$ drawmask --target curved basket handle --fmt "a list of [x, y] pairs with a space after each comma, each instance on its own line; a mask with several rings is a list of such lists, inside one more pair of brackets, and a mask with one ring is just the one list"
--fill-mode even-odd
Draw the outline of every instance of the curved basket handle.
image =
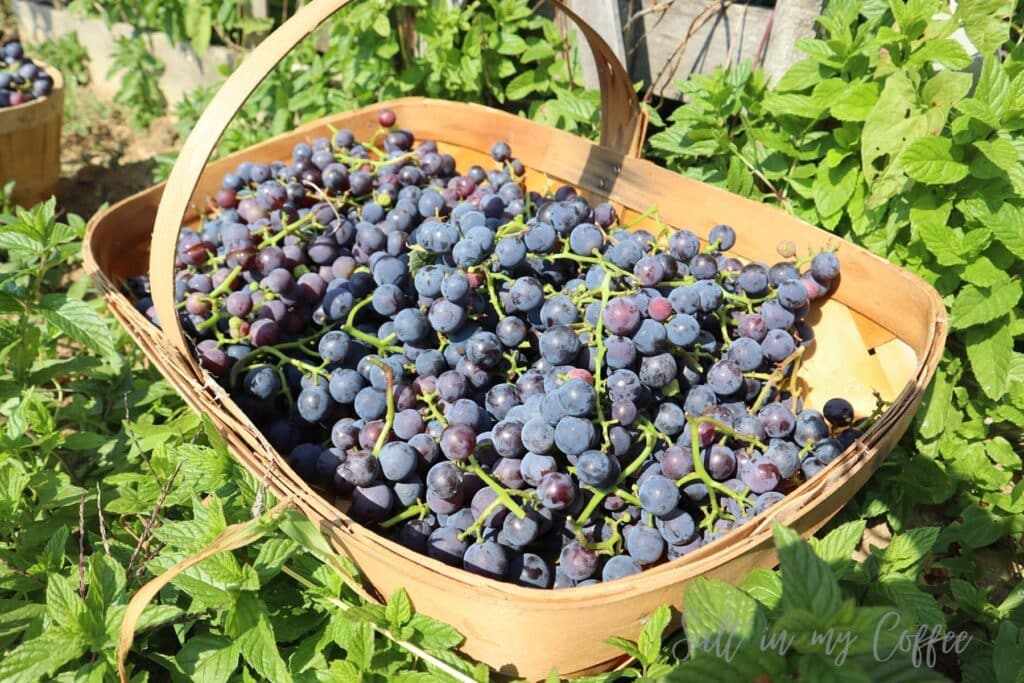
[[[327, 19], [353, 0], [313, 0], [282, 25], [246, 57], [239, 67], [219, 89], [186, 141], [166, 183], [157, 213], [150, 250], [149, 272], [155, 309], [167, 339], [195, 370], [196, 366], [182, 331], [175, 307], [173, 280], [173, 257], [176, 252], [177, 237], [190, 200], [204, 168], [230, 122], [262, 81], [290, 51]], [[627, 73], [605, 41], [590, 26], [558, 0], [548, 1], [576, 23], [593, 53], [599, 76], [601, 104], [601, 144], [625, 156], [639, 156], [645, 119]]]

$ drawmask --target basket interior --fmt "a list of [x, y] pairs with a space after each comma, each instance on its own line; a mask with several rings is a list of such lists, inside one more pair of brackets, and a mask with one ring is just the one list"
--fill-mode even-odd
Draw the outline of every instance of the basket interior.
[[[744, 261], [760, 260], [770, 264], [780, 259], [774, 249], [780, 239], [794, 239], [794, 227], [801, 227], [795, 240], [800, 253], [835, 243], [845, 275], [828, 299], [814, 304], [808, 318], [817, 340], [804, 360], [800, 375], [810, 406], [818, 407], [833, 396], [843, 396], [853, 403], [859, 416], [872, 413], [879, 398], [892, 403], [914, 380], [927, 352], [924, 332], [929, 331], [925, 301], [915, 302], [908, 283], [883, 305], [862, 297], [864, 290], [886, 285], [875, 277], [851, 278], [849, 265], [862, 272], [865, 258], [884, 263], [860, 249], [769, 207], [755, 205], [710, 187], [634, 160], [601, 158], [592, 153], [579, 160], [579, 155], [600, 147], [548, 127], [530, 126], [547, 132], [548, 139], [518, 139], [516, 127], [499, 132], [472, 116], [474, 106], [412, 99], [387, 104], [398, 113], [398, 123], [412, 130], [419, 139], [438, 139], [440, 149], [455, 156], [461, 170], [477, 163], [487, 168], [493, 164], [487, 151], [494, 140], [504, 136], [527, 167], [528, 189], [549, 192], [566, 183], [581, 187], [592, 199], [616, 201], [624, 222], [632, 221], [656, 205], [659, 216], [640, 220], [634, 227], [654, 231], [688, 228], [704, 239], [713, 224], [726, 221], [737, 229], [738, 241], [732, 252]], [[195, 206], [204, 204], [220, 185], [221, 176], [242, 160], [269, 162], [290, 157], [292, 145], [346, 127], [353, 129], [358, 140], [370, 137], [377, 128], [376, 115], [380, 105], [324, 119], [209, 165], [200, 180], [185, 222], [192, 225], [199, 219]], [[97, 224], [96, 229], [117, 232], [93, 236], [98, 266], [105, 272], [123, 278], [143, 274], [147, 269], [149, 241], [160, 193], [137, 197], [122, 220]], [[641, 204], [616, 177], [631, 170], [631, 164], [642, 164], [644, 173], [661, 172], [695, 193], [691, 198], [673, 190], [653, 197], [657, 201]], [[424, 112], [424, 104], [431, 108], [453, 107], [452, 111]]]

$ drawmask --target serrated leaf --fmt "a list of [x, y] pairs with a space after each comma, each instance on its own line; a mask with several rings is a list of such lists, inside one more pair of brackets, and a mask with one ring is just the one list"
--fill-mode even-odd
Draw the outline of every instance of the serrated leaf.
[[765, 110], [777, 116], [794, 116], [814, 120], [819, 119], [826, 110], [809, 95], [772, 92], [765, 96], [763, 103]]
[[832, 101], [830, 110], [833, 117], [842, 121], [864, 121], [867, 117], [878, 100], [881, 86], [876, 81], [868, 83], [855, 83], [844, 88]]
[[1002, 282], [988, 288], [979, 288], [972, 285], [965, 286], [957, 295], [951, 307], [951, 326], [955, 329], [962, 329], [989, 322], [1010, 313], [1016, 305], [1022, 294], [1020, 281], [1005, 278]]
[[58, 670], [67, 663], [79, 657], [84, 649], [79, 638], [69, 638], [67, 633], [52, 630], [39, 637], [26, 641], [0, 659], [0, 679], [6, 683], [37, 683]]
[[237, 668], [239, 653], [238, 645], [230, 638], [207, 633], [197, 633], [189, 637], [174, 658], [190, 680], [199, 683], [226, 683]]
[[774, 87], [774, 91], [779, 93], [805, 90], [814, 86], [822, 77], [822, 69], [814, 59], [804, 59], [794, 64], [783, 74]]
[[880, 573], [885, 574], [891, 574], [898, 573], [912, 575], [916, 575], [920, 564], [931, 550], [935, 544], [939, 531], [937, 527], [919, 527], [905, 532], [894, 537], [888, 546], [880, 554]]
[[272, 538], [264, 542], [252, 566], [259, 577], [260, 582], [264, 584], [279, 573], [284, 565], [299, 548], [298, 544], [290, 539]]
[[813, 186], [815, 203], [820, 216], [831, 216], [843, 210], [853, 195], [855, 188], [860, 176], [858, 163], [853, 158], [847, 158], [836, 168], [829, 168], [824, 164], [820, 167]]
[[993, 140], [979, 140], [974, 142], [974, 146], [994, 165], [1003, 170], [1009, 170], [1020, 163], [1020, 156], [1016, 149], [1008, 139], [1002, 138], [997, 138]]
[[277, 681], [291, 681], [291, 675], [278, 650], [273, 628], [265, 605], [253, 592], [241, 592], [238, 597], [234, 607], [229, 613], [225, 629], [232, 637], [242, 656], [249, 665], [266, 680]]
[[657, 660], [660, 652], [663, 632], [671, 620], [671, 611], [667, 605], [661, 605], [648, 616], [637, 642], [637, 647], [641, 655], [641, 660], [645, 663], [652, 663]]
[[732, 658], [743, 642], [759, 637], [767, 625], [765, 616], [758, 602], [743, 591], [725, 582], [700, 577], [688, 584], [684, 596], [684, 606], [686, 637], [692, 654], [701, 652], [723, 658]]
[[781, 579], [776, 571], [763, 568], [756, 568], [747, 574], [740, 583], [740, 587], [766, 607], [773, 610], [780, 601], [783, 588]]
[[1024, 211], [1019, 207], [1005, 201], [995, 213], [988, 212], [985, 224], [995, 237], [1012, 253], [1020, 259], [1024, 259]]
[[816, 554], [830, 566], [837, 574], [845, 569], [851, 561], [855, 550], [858, 546], [863, 535], [866, 524], [864, 520], [859, 520], [841, 525], [834, 529], [821, 539], [811, 538], [810, 543]]
[[1009, 38], [1010, 19], [1013, 4], [1004, 0], [973, 0], [969, 2], [958, 3], [956, 13], [962, 24], [965, 31], [972, 42], [978, 49], [981, 54], [992, 60], [993, 53]]
[[606, 639], [606, 643], [624, 652], [631, 657], [641, 661], [642, 657], [640, 652], [637, 648], [636, 644], [621, 637], [614, 636]]
[[971, 327], [964, 334], [964, 340], [972, 372], [985, 394], [995, 401], [1000, 400], [1007, 391], [1009, 383], [1009, 369], [1013, 354], [1014, 340], [1009, 329], [1009, 319], [1001, 318], [984, 325]]
[[928, 62], [936, 62], [950, 69], [963, 69], [970, 65], [972, 61], [971, 57], [960, 43], [953, 39], [946, 38], [944, 39], [927, 41], [922, 47], [913, 54], [908, 62], [908, 66], [918, 66]]
[[885, 601], [895, 604], [898, 610], [902, 613], [913, 619], [916, 623], [932, 625], [945, 623], [945, 617], [936, 599], [920, 588], [912, 577], [896, 574], [890, 574], [880, 578], [875, 585]]
[[61, 575], [55, 573], [48, 576], [46, 592], [46, 606], [47, 618], [54, 623], [75, 631], [78, 627], [78, 620], [80, 615], [84, 610], [84, 605], [79, 595], [68, 579]]
[[385, 613], [386, 618], [389, 624], [393, 629], [401, 627], [408, 623], [412, 616], [412, 606], [407, 594], [403, 588], [398, 588], [389, 599], [386, 606]]
[[957, 182], [966, 177], [969, 171], [968, 165], [955, 159], [952, 152], [952, 141], [948, 138], [933, 136], [927, 136], [911, 142], [900, 156], [900, 164], [910, 178], [926, 184], [948, 184]]
[[967, 265], [963, 273], [963, 278], [969, 283], [983, 287], [987, 287], [992, 286], [1002, 281], [1006, 274], [994, 264], [986, 256], [980, 256]]
[[532, 70], [524, 70], [507, 84], [505, 94], [511, 100], [520, 100], [527, 97], [537, 89], [536, 72]]
[[40, 315], [54, 328], [70, 339], [97, 352], [102, 355], [111, 356], [115, 355], [112, 334], [107, 323], [86, 303], [79, 299], [70, 298], [62, 294], [50, 294], [42, 297], [38, 310]]
[[999, 127], [999, 117], [986, 102], [976, 97], [971, 97], [959, 101], [955, 104], [955, 108], [967, 116], [978, 120], [994, 129]]
[[780, 563], [783, 586], [782, 605], [788, 609], [812, 609], [823, 618], [827, 619], [838, 607], [840, 600], [839, 586], [828, 565], [815, 555], [810, 545], [795, 532], [776, 522], [772, 527]]
[[19, 255], [27, 259], [41, 255], [45, 252], [46, 248], [44, 244], [36, 238], [23, 232], [13, 230], [8, 226], [0, 227], [0, 249]]
[[346, 660], [357, 666], [360, 670], [365, 671], [369, 669], [375, 649], [373, 630], [367, 622], [359, 622], [350, 629], [347, 640], [344, 647], [347, 653]]

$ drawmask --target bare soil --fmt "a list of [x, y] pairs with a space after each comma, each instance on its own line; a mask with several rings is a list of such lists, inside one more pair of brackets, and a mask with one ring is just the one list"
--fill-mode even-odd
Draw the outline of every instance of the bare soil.
[[66, 211], [88, 219], [106, 204], [111, 204], [155, 184], [153, 175], [157, 156], [174, 151], [179, 143], [172, 121], [168, 116], [157, 119], [146, 129], [133, 128], [125, 110], [119, 106], [99, 98], [85, 85], [68, 94], [73, 99], [67, 108], [62, 132], [61, 175], [57, 195], [59, 205]]

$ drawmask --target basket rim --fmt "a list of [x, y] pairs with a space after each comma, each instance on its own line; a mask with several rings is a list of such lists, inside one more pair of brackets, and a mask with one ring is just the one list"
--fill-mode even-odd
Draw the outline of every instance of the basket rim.
[[[881, 266], [899, 271], [907, 284], [925, 292], [929, 306], [927, 317], [930, 323], [924, 346], [912, 375], [889, 407], [850, 449], [823, 469], [815, 478], [802, 484], [768, 511], [743, 527], [743, 532], [732, 531], [686, 556], [647, 569], [626, 579], [566, 590], [536, 589], [475, 575], [404, 547], [368, 527], [354, 521], [309, 485], [296, 477], [282, 478], [279, 471], [271, 476], [273, 480], [298, 489], [299, 506], [312, 521], [331, 526], [372, 545], [375, 550], [387, 552], [389, 556], [411, 561], [458, 586], [486, 591], [488, 597], [525, 603], [547, 604], [554, 609], [594, 602], [606, 602], [610, 597], [619, 600], [689, 580], [771, 541], [771, 521], [778, 519], [790, 525], [803, 517], [803, 511], [833, 485], [840, 484], [872, 463], [871, 455], [894, 422], [904, 418], [906, 412], [923, 394], [942, 354], [948, 326], [945, 306], [934, 287], [916, 275], [852, 243], [842, 240], [850, 247], [871, 257]], [[354, 110], [326, 116], [259, 143], [264, 144], [298, 136], [309, 131], [322, 128], [332, 120], [372, 112], [397, 104], [443, 103], [512, 118], [523, 124], [524, 119], [494, 108], [472, 103], [458, 103], [422, 97], [405, 97], [374, 104]], [[107, 277], [94, 259], [91, 241], [97, 228], [107, 216], [151, 193], [164, 190], [165, 183], [159, 183], [114, 204], [93, 216], [89, 221], [83, 245], [86, 271], [92, 276]], [[641, 168], [661, 174], [670, 174], [735, 199], [743, 199], [736, 195], [675, 173], [644, 159], [623, 159], [623, 165], [642, 164]], [[166, 336], [130, 306], [124, 311], [112, 306], [112, 312], [124, 324], [129, 318], [135, 324], [142, 322], [151, 327], [148, 334], [158, 339]], [[331, 507], [337, 515], [333, 520], [312, 514], [307, 507], [309, 498]], [[839, 238], [794, 216], [782, 214], [834, 239]], [[223, 157], [229, 159], [245, 155], [251, 147]], [[130, 303], [125, 295], [119, 291], [106, 294]], [[274, 458], [283, 466], [283, 456], [271, 448]], [[558, 134], [581, 140], [578, 136], [551, 128]], [[550, 128], [546, 124], [525, 120], [526, 124]], [[600, 148], [596, 142], [584, 140], [588, 144]], [[175, 360], [159, 359], [172, 365]], [[408, 128], [416, 129], [415, 121]]]

